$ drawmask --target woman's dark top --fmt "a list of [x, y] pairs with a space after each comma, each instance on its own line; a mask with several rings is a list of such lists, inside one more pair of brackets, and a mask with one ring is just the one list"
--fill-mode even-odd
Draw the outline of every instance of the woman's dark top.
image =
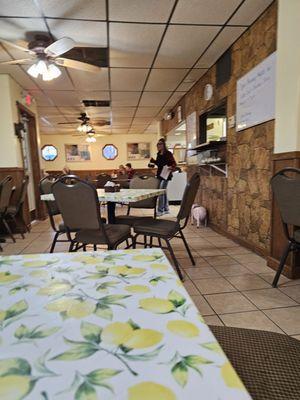
[[[157, 173], [156, 175], [158, 179], [163, 179], [159, 177], [161, 176], [160, 175], [164, 166], [166, 165], [175, 169], [176, 165], [176, 162], [172, 153], [168, 150], [162, 154], [159, 151], [157, 154], [156, 161], [155, 159], [155, 164], [157, 167]], [[172, 178], [172, 173], [171, 173], [168, 178], [168, 180], [171, 180]]]

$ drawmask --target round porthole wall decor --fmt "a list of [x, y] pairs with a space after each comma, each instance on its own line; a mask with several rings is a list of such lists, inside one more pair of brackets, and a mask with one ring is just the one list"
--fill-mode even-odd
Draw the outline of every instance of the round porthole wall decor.
[[53, 161], [57, 158], [58, 154], [58, 152], [57, 148], [53, 145], [44, 145], [41, 150], [41, 154], [43, 159], [46, 161]]
[[115, 160], [118, 155], [118, 150], [116, 146], [112, 144], [106, 144], [102, 149], [102, 154], [105, 159], [110, 160]]

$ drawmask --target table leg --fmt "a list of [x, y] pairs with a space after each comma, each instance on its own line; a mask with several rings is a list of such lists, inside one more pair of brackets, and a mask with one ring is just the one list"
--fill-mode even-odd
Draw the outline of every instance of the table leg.
[[108, 219], [108, 223], [113, 224], [115, 223], [115, 211], [116, 203], [112, 202], [107, 202]]

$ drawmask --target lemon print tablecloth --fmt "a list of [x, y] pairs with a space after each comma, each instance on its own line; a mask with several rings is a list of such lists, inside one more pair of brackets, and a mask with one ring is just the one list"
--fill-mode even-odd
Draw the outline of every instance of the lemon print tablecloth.
[[251, 398], [233, 369], [161, 250], [135, 250], [86, 253], [65, 253], [0, 257], [0, 400], [39, 399], [43, 400], [62, 399], [91, 400], [98, 399], [159, 400], [192, 399], [219, 400], [245, 400]]

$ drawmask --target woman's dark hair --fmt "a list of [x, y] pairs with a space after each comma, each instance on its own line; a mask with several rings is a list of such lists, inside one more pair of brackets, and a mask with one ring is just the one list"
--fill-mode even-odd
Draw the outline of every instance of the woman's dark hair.
[[132, 168], [132, 164], [130, 163], [126, 163], [126, 165], [128, 168]]
[[157, 144], [162, 144], [164, 149], [163, 150], [165, 153], [168, 149], [167, 148], [166, 142], [164, 138], [160, 138]]

